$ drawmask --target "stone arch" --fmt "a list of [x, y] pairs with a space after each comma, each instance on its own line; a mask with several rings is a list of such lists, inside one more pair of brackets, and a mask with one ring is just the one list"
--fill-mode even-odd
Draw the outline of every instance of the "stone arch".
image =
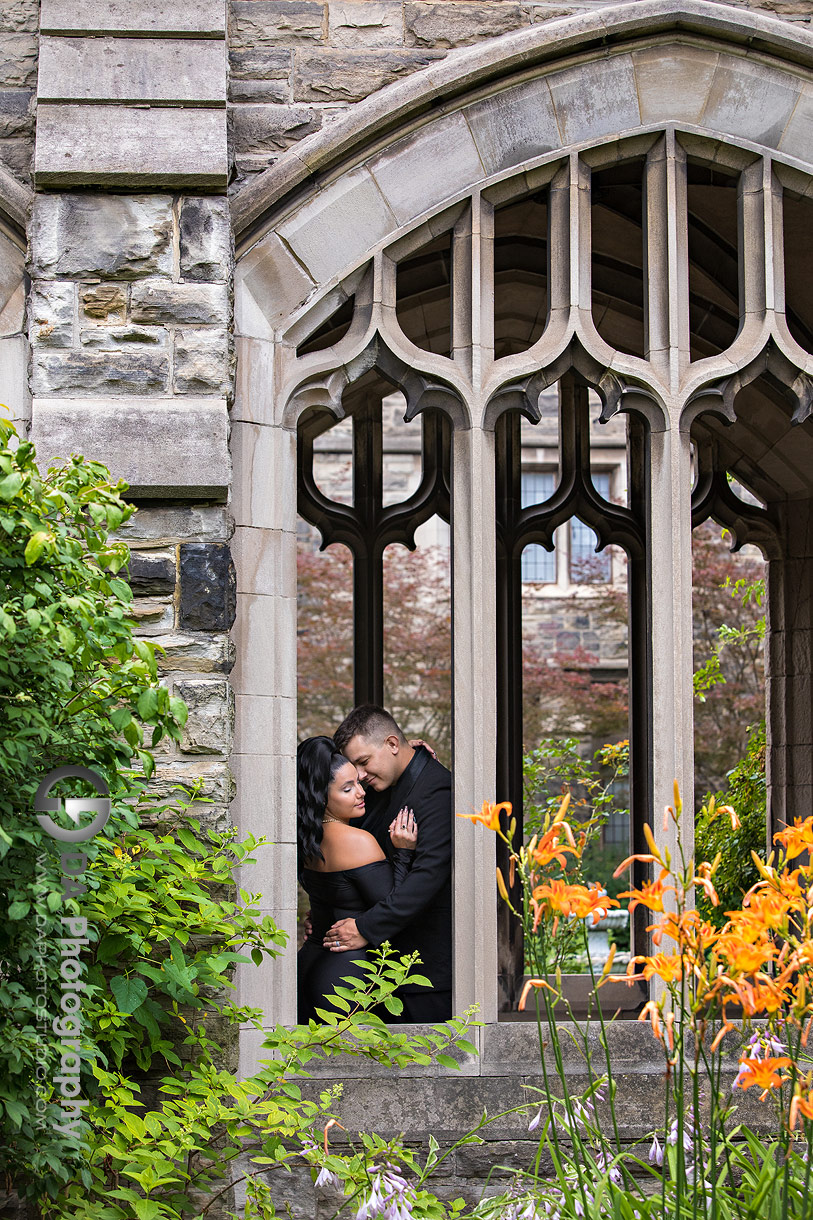
[[[768, 348], [804, 379], [813, 373], [813, 358], [791, 345], [778, 323], [776, 259], [754, 255], [770, 241], [773, 168], [813, 174], [808, 134], [813, 116], [813, 37], [768, 18], [700, 0], [642, 0], [547, 24], [474, 47], [375, 94], [338, 121], [293, 148], [235, 197], [232, 212], [237, 244], [235, 303], [239, 379], [232, 428], [238, 588], [235, 771], [239, 788], [236, 815], [245, 831], [262, 828], [257, 811], [274, 801], [280, 821], [269, 831], [280, 845], [274, 877], [257, 872], [249, 883], [294, 931], [295, 578], [292, 562], [296, 525], [296, 395], [335, 405], [341, 386], [384, 334], [391, 362], [469, 404], [454, 433], [455, 710], [460, 746], [455, 755], [456, 804], [463, 809], [496, 795], [493, 727], [495, 712], [494, 628], [494, 419], [519, 396], [530, 402], [538, 371], [583, 366], [604, 389], [605, 411], [638, 410], [650, 423], [650, 584], [674, 593], [652, 611], [650, 647], [659, 667], [659, 697], [653, 711], [652, 799], [656, 808], [671, 801], [674, 777], [691, 793], [691, 636], [689, 415], [720, 409]], [[646, 157], [651, 278], [683, 292], [679, 260], [685, 254], [674, 205], [682, 181], [675, 169], [689, 149], [726, 165], [733, 154], [747, 181], [743, 204], [761, 234], [744, 262], [748, 340], [694, 366], [683, 354], [668, 291], [647, 304], [660, 317], [661, 362], [616, 353], [592, 331], [580, 252], [589, 215], [582, 154], [622, 145]], [[477, 270], [488, 255], [490, 201], [519, 178], [528, 190], [558, 174], [563, 202], [556, 232], [563, 249], [560, 314], [531, 351], [485, 367], [427, 354], [394, 333], [390, 248], [414, 234], [451, 228], [468, 261], [465, 288], [475, 302]], [[496, 1019], [493, 865], [482, 849], [480, 829], [458, 826], [456, 865], [459, 923], [455, 1009], [477, 1000], [487, 1022]], [[293, 960], [251, 974], [241, 1000], [262, 1005], [272, 1020], [292, 1020]], [[355, 322], [336, 347], [296, 360], [296, 346], [340, 301], [355, 297]], [[475, 307], [471, 310], [471, 350], [483, 342]], [[473, 545], [472, 522], [482, 525]]]
[[521, 170], [528, 174], [560, 151], [668, 126], [770, 152], [789, 164], [810, 165], [809, 125], [813, 116], [813, 36], [772, 19], [701, 0], [672, 5], [665, 0], [637, 0], [517, 32], [473, 47], [370, 96], [347, 115], [299, 143], [237, 194], [231, 206], [241, 278], [255, 301], [272, 292], [276, 309], [264, 317], [266, 334], [315, 294], [346, 276], [377, 244], [390, 244], [402, 230], [470, 193]]

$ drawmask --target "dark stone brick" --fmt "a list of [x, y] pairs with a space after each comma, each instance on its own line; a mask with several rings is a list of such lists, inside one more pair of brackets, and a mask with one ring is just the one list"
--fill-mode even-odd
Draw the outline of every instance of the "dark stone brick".
[[131, 555], [126, 577], [137, 596], [150, 595], [170, 594], [174, 592], [176, 575], [174, 560], [166, 556], [134, 551]]
[[185, 543], [180, 546], [181, 595], [180, 627], [187, 630], [228, 630], [233, 624], [236, 611], [236, 576], [229, 547], [225, 544]]

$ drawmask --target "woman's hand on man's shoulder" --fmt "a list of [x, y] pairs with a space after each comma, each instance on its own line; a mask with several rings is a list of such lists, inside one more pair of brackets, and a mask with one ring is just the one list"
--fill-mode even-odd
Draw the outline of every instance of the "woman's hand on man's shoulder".
[[415, 850], [418, 834], [417, 824], [412, 810], [404, 806], [396, 816], [389, 828], [390, 837], [394, 847]]

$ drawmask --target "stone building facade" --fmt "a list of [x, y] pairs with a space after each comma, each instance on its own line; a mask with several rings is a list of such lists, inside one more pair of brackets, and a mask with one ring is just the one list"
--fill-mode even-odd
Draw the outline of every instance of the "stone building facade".
[[[141, 509], [127, 528], [138, 621], [166, 649], [165, 678], [191, 705], [185, 741], [161, 758], [161, 782], [201, 775], [212, 801], [203, 814], [273, 838], [278, 845], [241, 878], [285, 928], [295, 929], [294, 815], [297, 433], [316, 410], [355, 412], [359, 394], [399, 389], [413, 419], [427, 410], [447, 421], [454, 608], [455, 807], [462, 811], [496, 795], [500, 730], [498, 630], [511, 608], [498, 602], [498, 538], [545, 540], [574, 513], [629, 553], [637, 595], [631, 637], [638, 820], [692, 787], [690, 522], [712, 516], [769, 556], [769, 787], [773, 822], [809, 813], [811, 798], [811, 641], [813, 637], [813, 367], [807, 209], [813, 193], [813, 36], [810, 0], [567, 2], [436, 0], [140, 0], [7, 0], [0, 15], [0, 365], [3, 399], [44, 460], [76, 450], [104, 460], [129, 483]], [[481, 1004], [480, 1054], [457, 1076], [409, 1077], [394, 1095], [348, 1066], [344, 1122], [360, 1125], [372, 1094], [380, 1128], [446, 1137], [517, 1097], [532, 1048], [526, 1026], [500, 1020], [492, 845], [478, 826], [458, 822], [455, 851], [455, 1009]], [[538, 419], [541, 396], [560, 385], [562, 472], [557, 497], [528, 526], [508, 482], [512, 418]], [[584, 473], [581, 426], [589, 386], [601, 397], [604, 419], [626, 414], [630, 507], [613, 512]], [[617, 1030], [617, 1056], [631, 1069], [627, 1134], [638, 1135], [659, 1076], [638, 1027]], [[262, 1006], [270, 1023], [294, 1019], [292, 955], [241, 976], [240, 1000]], [[497, 1160], [523, 1130], [510, 1120], [492, 1131]], [[455, 1164], [461, 1178], [481, 1173], [486, 1155], [468, 1149]], [[258, 1038], [245, 1030], [239, 1053], [246, 1072], [261, 1054]], [[728, 473], [754, 492], [762, 508], [731, 496]], [[398, 268], [417, 268], [414, 291], [402, 296]], [[524, 219], [545, 214], [533, 242]], [[694, 496], [690, 477], [692, 445], [699, 460]]]

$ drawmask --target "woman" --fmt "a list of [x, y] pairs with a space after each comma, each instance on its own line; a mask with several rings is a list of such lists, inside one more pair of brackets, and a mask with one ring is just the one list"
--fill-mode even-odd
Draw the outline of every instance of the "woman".
[[418, 837], [413, 811], [403, 808], [388, 829], [395, 850], [392, 864], [372, 835], [351, 823], [365, 814], [365, 792], [358, 780], [356, 767], [341, 754], [330, 737], [314, 737], [302, 742], [297, 750], [297, 835], [299, 880], [310, 897], [312, 929], [298, 955], [299, 1021], [303, 1023], [316, 1016], [316, 1007], [327, 1008], [326, 998], [342, 980], [351, 977], [366, 981], [368, 977], [363, 967], [369, 956], [369, 949], [332, 952], [322, 944], [325, 931], [338, 919], [356, 916], [385, 898], [407, 874]]

